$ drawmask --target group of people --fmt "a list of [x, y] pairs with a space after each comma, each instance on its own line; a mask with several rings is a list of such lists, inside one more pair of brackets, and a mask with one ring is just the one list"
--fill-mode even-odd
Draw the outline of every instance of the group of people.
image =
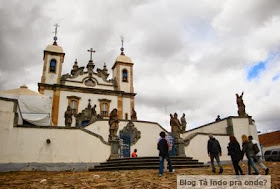
[[[231, 156], [231, 159], [236, 176], [237, 175], [245, 175], [242, 169], [239, 164], [240, 161], [242, 161], [245, 154], [248, 160], [248, 174], [250, 175], [252, 174], [259, 175], [259, 171], [257, 165], [258, 163], [264, 171], [267, 176], [269, 173], [269, 169], [262, 162], [260, 147], [259, 143], [255, 140], [254, 140], [252, 136], [247, 137], [246, 135], [242, 135], [242, 149], [239, 143], [233, 134], [229, 138], [229, 142], [227, 147], [228, 151], [228, 155]], [[168, 163], [168, 168], [170, 173], [175, 173], [170, 159], [169, 153], [170, 149], [170, 145], [167, 139], [165, 138], [166, 136], [165, 132], [161, 131], [160, 134], [160, 138], [157, 144], [157, 148], [159, 151], [159, 157], [160, 161], [159, 166], [159, 176], [163, 176], [164, 163], [165, 158]], [[220, 161], [220, 156], [222, 156], [222, 152], [221, 147], [219, 141], [215, 139], [213, 135], [209, 135], [209, 138], [207, 146], [207, 151], [210, 158], [212, 173], [216, 173], [214, 162], [214, 158], [218, 165], [220, 174], [223, 173], [223, 167]], [[134, 152], [132, 153], [132, 157], [137, 157], [137, 149], [134, 149]], [[252, 167], [254, 169], [254, 173], [250, 172]]]
[[[248, 174], [252, 175], [251, 168], [253, 168], [255, 172], [253, 174], [259, 175], [259, 171], [257, 166], [257, 162], [264, 171], [267, 176], [269, 172], [269, 168], [266, 167], [262, 162], [260, 147], [259, 143], [255, 140], [254, 141], [252, 136], [247, 137], [246, 135], [242, 135], [242, 150], [239, 143], [234, 136], [230, 136], [229, 139], [230, 141], [227, 148], [228, 150], [228, 155], [232, 157], [231, 158], [234, 169], [236, 175], [244, 175], [244, 173], [238, 162], [242, 161], [245, 154], [248, 160]], [[214, 160], [215, 158], [218, 165], [220, 170], [219, 173], [223, 173], [223, 168], [220, 161], [220, 156], [222, 156], [221, 146], [220, 145], [218, 141], [212, 136], [214, 135], [209, 135], [209, 138], [207, 147], [208, 151], [208, 155], [210, 158], [211, 163], [212, 171], [214, 174], [216, 172], [214, 164]]]

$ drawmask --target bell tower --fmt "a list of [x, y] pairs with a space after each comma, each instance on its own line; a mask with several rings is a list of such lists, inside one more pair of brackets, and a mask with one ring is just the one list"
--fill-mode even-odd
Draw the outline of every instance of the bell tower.
[[119, 56], [117, 58], [112, 68], [113, 72], [113, 77], [117, 84], [117, 90], [123, 91], [129, 93], [134, 93], [133, 80], [133, 66], [134, 64], [129, 57], [125, 55], [123, 45], [124, 38], [122, 37], [121, 39], [122, 43], [121, 52]]
[[[127, 119], [128, 115], [131, 115], [131, 111], [132, 113], [134, 108], [135, 110], [135, 102], [134, 97], [136, 94], [134, 93], [133, 78], [133, 67], [134, 63], [132, 61], [129, 57], [125, 55], [123, 45], [124, 38], [122, 36], [121, 40], [122, 44], [121, 48], [121, 52], [120, 54], [115, 61], [115, 62], [112, 68], [114, 83], [115, 81], [115, 90], [121, 91], [125, 93], [126, 97], [122, 96], [118, 96], [118, 114], [120, 119]], [[126, 108], [129, 103], [128, 109]]]
[[58, 123], [59, 104], [60, 102], [60, 88], [57, 88], [53, 86], [56, 84], [60, 84], [60, 81], [62, 73], [62, 65], [64, 61], [64, 58], [65, 54], [63, 51], [62, 47], [58, 46], [57, 41], [57, 28], [60, 26], [57, 24], [55, 24], [54, 40], [53, 44], [47, 46], [45, 50], [44, 49], [43, 64], [43, 69], [41, 79], [41, 83], [38, 83], [38, 89], [41, 94], [44, 94], [49, 96], [53, 98], [52, 107], [52, 122], [55, 127]]
[[41, 83], [46, 84], [59, 84], [60, 82], [61, 75], [62, 71], [62, 65], [64, 61], [64, 58], [65, 54], [63, 51], [62, 47], [58, 46], [57, 41], [57, 28], [60, 26], [57, 24], [55, 24], [55, 32], [54, 40], [53, 44], [47, 46], [45, 50], [44, 51], [43, 62], [44, 60], [43, 66], [43, 70], [41, 79]]

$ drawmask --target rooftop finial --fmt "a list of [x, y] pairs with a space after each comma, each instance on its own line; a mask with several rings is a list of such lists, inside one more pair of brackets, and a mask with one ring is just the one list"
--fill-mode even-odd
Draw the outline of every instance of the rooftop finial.
[[93, 48], [90, 48], [90, 49], [86, 51], [90, 52], [90, 59], [87, 65], [88, 73], [91, 74], [93, 73], [93, 70], [95, 66], [92, 59], [92, 54], [96, 52], [97, 51], [93, 50]]
[[53, 33], [55, 34], [54, 38], [54, 42], [53, 45], [57, 45], [57, 42], [56, 42], [58, 38], [57, 37], [57, 28], [60, 26], [57, 24], [53, 25], [55, 26], [55, 31]]
[[124, 52], [123, 41], [124, 43], [124, 38], [125, 37], [121, 36], [121, 42], [122, 44], [120, 49], [121, 51], [121, 55], [125, 55]]
[[91, 48], [87, 51], [90, 52], [90, 61], [93, 62], [92, 58], [92, 54], [96, 52], [97, 51], [93, 50], [93, 48]]
[[104, 63], [103, 70], [105, 71], [109, 71], [107, 69], [107, 66], [105, 62]]

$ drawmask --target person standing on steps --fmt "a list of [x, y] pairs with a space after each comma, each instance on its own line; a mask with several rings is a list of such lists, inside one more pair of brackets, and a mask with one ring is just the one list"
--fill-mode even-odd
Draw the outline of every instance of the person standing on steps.
[[210, 134], [209, 137], [207, 148], [208, 152], [208, 156], [210, 157], [211, 165], [213, 174], [214, 173], [216, 172], [214, 163], [214, 159], [216, 159], [216, 161], [220, 169], [219, 173], [221, 174], [223, 172], [223, 168], [220, 162], [220, 156], [222, 156], [222, 153], [220, 145], [218, 140], [217, 140], [213, 137], [214, 136]]
[[174, 171], [169, 155], [170, 145], [166, 138], [165, 137], [166, 135], [164, 131], [160, 132], [160, 137], [161, 137], [159, 141], [158, 140], [157, 148], [159, 151], [159, 157], [160, 161], [159, 168], [159, 176], [161, 176], [163, 175], [164, 163], [164, 159], [166, 159], [168, 163], [169, 172], [172, 173], [174, 173]]
[[137, 154], [137, 149], [134, 149], [134, 151], [131, 156], [133, 158], [138, 157]]
[[[256, 164], [257, 162], [264, 171], [265, 171], [265, 175], [268, 175], [269, 173], [269, 168], [268, 168], [262, 163], [261, 152], [260, 150], [256, 155], [256, 160], [257, 160]], [[258, 141], [254, 140], [252, 136], [248, 136], [248, 138], [251, 142], [252, 140], [253, 145], [257, 145], [259, 149], [261, 149], [259, 144]]]

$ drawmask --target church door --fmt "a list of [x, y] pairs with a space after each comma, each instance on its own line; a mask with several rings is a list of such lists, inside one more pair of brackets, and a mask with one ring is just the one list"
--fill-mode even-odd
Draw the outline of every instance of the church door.
[[172, 156], [176, 156], [177, 154], [177, 150], [175, 144], [174, 137], [170, 135], [169, 135], [166, 137], [170, 145], [171, 150], [170, 151], [169, 155]]
[[120, 136], [120, 157], [123, 158], [129, 158], [130, 156], [130, 135], [125, 133], [122, 133]]

